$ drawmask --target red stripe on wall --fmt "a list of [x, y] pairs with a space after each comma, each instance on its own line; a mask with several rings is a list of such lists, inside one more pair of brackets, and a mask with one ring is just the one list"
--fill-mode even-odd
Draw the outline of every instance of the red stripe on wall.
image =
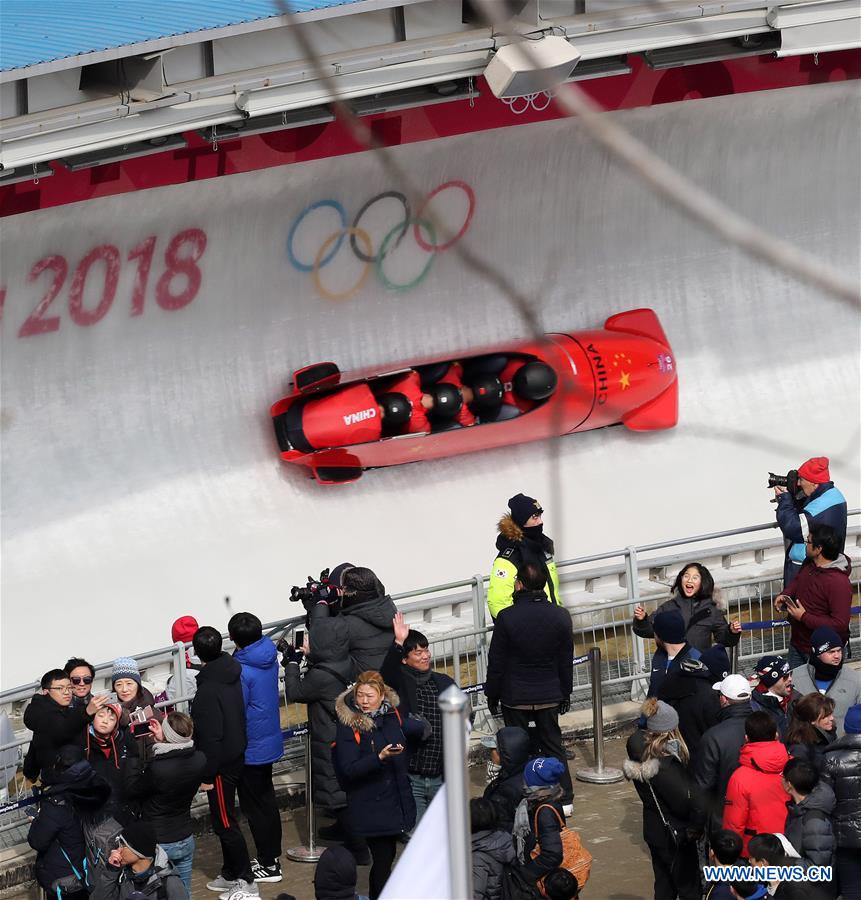
[[[0, 217], [112, 195], [354, 153], [362, 150], [339, 122], [334, 122], [243, 138], [226, 138], [219, 134], [217, 149], [194, 132], [186, 133], [187, 148], [70, 173], [60, 163], [52, 163], [55, 176], [0, 187]], [[632, 74], [581, 82], [582, 89], [609, 111], [673, 102], [832, 81], [861, 78], [861, 51], [850, 50], [824, 54], [776, 59], [765, 55], [653, 72], [638, 55], [629, 57]], [[482, 94], [474, 99], [378, 115], [366, 118], [380, 141], [390, 146], [479, 131], [560, 118], [554, 106], [516, 114], [512, 106], [495, 99], [481, 78], [476, 80]]]

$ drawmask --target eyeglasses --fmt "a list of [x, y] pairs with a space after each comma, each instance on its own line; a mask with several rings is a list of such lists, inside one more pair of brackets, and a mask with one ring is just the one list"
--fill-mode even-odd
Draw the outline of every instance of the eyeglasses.
[[72, 692], [72, 687], [70, 684], [65, 686], [52, 686], [47, 690], [59, 692], [64, 694]]
[[70, 680], [71, 680], [74, 685], [90, 685], [93, 681], [93, 677], [89, 676], [71, 676]]

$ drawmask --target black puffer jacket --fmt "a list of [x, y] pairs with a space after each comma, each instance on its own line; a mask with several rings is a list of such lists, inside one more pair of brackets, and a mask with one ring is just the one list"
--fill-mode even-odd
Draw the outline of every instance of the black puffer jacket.
[[731, 632], [724, 612], [713, 598], [695, 598], [691, 601], [675, 592], [670, 598], [659, 606], [654, 613], [650, 614], [643, 620], [633, 619], [633, 632], [641, 638], [654, 638], [653, 621], [656, 614], [665, 611], [677, 611], [683, 616], [686, 629], [686, 641], [693, 647], [701, 651], [708, 649], [713, 643], [719, 643], [727, 647], [732, 647], [739, 643], [740, 635]]
[[816, 737], [816, 741], [803, 743], [799, 742], [786, 745], [791, 756], [808, 762], [821, 772], [824, 762], [824, 754], [826, 750], [836, 739], [836, 731], [826, 732], [814, 725], [814, 730]]
[[798, 804], [792, 801], [787, 803], [787, 816], [784, 832], [787, 838], [802, 858], [817, 866], [831, 866], [835, 847], [833, 831], [830, 817], [835, 806], [835, 794], [829, 785], [820, 781], [811, 793]]
[[[142, 805], [142, 818], [150, 822], [155, 830], [158, 842], [162, 844], [182, 840], [193, 834], [193, 825], [190, 813], [191, 804], [204, 777], [206, 758], [202, 752], [192, 747], [182, 747], [157, 754], [148, 760], [141, 760], [138, 756], [132, 759], [126, 773], [126, 791], [129, 796], [137, 799]], [[166, 744], [156, 744], [154, 748], [161, 749]]]
[[34, 732], [23, 766], [24, 775], [33, 782], [42, 774], [52, 767], [60, 747], [69, 744], [78, 744], [86, 726], [92, 719], [83, 707], [63, 706], [57, 703], [47, 694], [37, 693], [33, 697], [24, 713], [23, 720], [25, 727]]
[[28, 843], [37, 853], [35, 872], [38, 883], [50, 893], [57, 880], [75, 877], [75, 870], [82, 875], [85, 846], [80, 815], [92, 816], [104, 804], [110, 793], [110, 787], [92, 768], [86, 760], [81, 760], [60, 774], [51, 776], [48, 788], [40, 800], [38, 813], [29, 830]]
[[645, 744], [645, 733], [638, 730], [631, 735], [627, 742], [628, 759], [623, 763], [623, 771], [626, 778], [633, 782], [643, 805], [643, 838], [646, 843], [659, 849], [672, 849], [672, 842], [661, 817], [661, 811], [667, 820], [679, 833], [684, 834], [701, 830], [705, 822], [705, 812], [701, 792], [688, 770], [677, 757], [667, 756], [657, 759], [642, 760]]
[[309, 665], [301, 677], [298, 663], [289, 663], [285, 668], [285, 695], [288, 702], [307, 703], [311, 739], [312, 771], [315, 803], [324, 809], [336, 810], [346, 806], [346, 797], [336, 778], [332, 759], [331, 746], [337, 731], [337, 717], [335, 711], [335, 701], [352, 680], [352, 665], [349, 656], [347, 621], [339, 616], [315, 623], [309, 633], [310, 650]]
[[392, 621], [397, 611], [394, 602], [385, 592], [383, 585], [377, 581], [379, 594], [370, 598], [350, 601], [346, 598], [340, 614], [346, 623], [351, 657], [355, 674], [370, 670], [380, 670], [393, 639]]
[[471, 837], [474, 900], [502, 900], [502, 878], [504, 866], [513, 864], [516, 858], [516, 853], [511, 833], [503, 830], [485, 831], [474, 832]]
[[243, 766], [246, 743], [246, 723], [244, 698], [241, 683], [241, 664], [223, 651], [221, 656], [204, 666], [198, 676], [198, 688], [191, 707], [196, 744], [206, 757], [207, 763], [204, 773], [204, 781], [211, 784], [218, 772], [240, 772]]
[[823, 775], [831, 784], [836, 798], [836, 805], [833, 814], [833, 823], [837, 847], [843, 848], [856, 848], [861, 852], [861, 734], [847, 734], [825, 748], [824, 754]]
[[136, 739], [130, 735], [127, 729], [119, 726], [108, 739], [98, 736], [91, 725], [86, 730], [84, 741], [84, 754], [94, 771], [110, 785], [110, 797], [99, 812], [100, 817], [111, 817], [124, 825], [130, 818], [136, 818], [139, 812], [139, 805], [127, 797], [125, 778], [131, 759], [137, 759], [140, 748]]
[[707, 667], [698, 660], [685, 658], [678, 668], [672, 670], [663, 680], [657, 694], [658, 699], [663, 700], [675, 709], [679, 716], [679, 729], [688, 747], [692, 760], [696, 758], [701, 740], [706, 731], [719, 722], [721, 709], [718, 692], [713, 689], [714, 677]]
[[566, 609], [547, 602], [544, 591], [515, 591], [513, 605], [502, 609], [497, 618], [489, 650], [485, 693], [490, 702], [500, 701], [507, 706], [526, 704], [559, 703], [569, 698], [573, 687], [573, 634], [571, 617]]
[[750, 702], [746, 701], [725, 707], [721, 711], [721, 721], [706, 731], [701, 740], [697, 757], [694, 763], [694, 776], [697, 783], [705, 793], [710, 804], [712, 813], [720, 822], [723, 814], [723, 804], [730, 776], [738, 768], [740, 750], [745, 741], [745, 719], [752, 711]]
[[522, 728], [515, 726], [505, 726], [496, 733], [497, 747], [501, 764], [499, 774], [486, 786], [483, 797], [492, 801], [497, 810], [500, 828], [511, 832], [513, 828], [515, 812], [523, 796], [524, 783], [523, 778], [523, 770], [529, 757], [530, 741], [528, 733]]

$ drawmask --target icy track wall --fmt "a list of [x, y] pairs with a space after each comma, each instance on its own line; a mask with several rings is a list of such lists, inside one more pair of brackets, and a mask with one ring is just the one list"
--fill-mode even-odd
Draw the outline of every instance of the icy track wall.
[[[76, 652], [98, 661], [167, 643], [172, 619], [188, 612], [223, 629], [228, 616], [223, 598], [268, 620], [298, 612], [287, 600], [289, 585], [345, 559], [374, 567], [392, 592], [485, 572], [493, 557], [494, 525], [509, 496], [521, 490], [542, 500], [560, 557], [771, 519], [765, 473], [786, 470], [810, 455], [826, 454], [851, 505], [858, 505], [859, 334], [857, 312], [737, 253], [667, 208], [609, 160], [574, 121], [558, 121], [411, 145], [394, 151], [446, 223], [537, 301], [544, 328], [559, 331], [599, 327], [608, 315], [642, 305], [658, 311], [677, 357], [681, 391], [679, 427], [665, 433], [633, 434], [620, 427], [579, 434], [548, 442], [366, 473], [354, 486], [322, 487], [279, 460], [267, 409], [286, 392], [292, 370], [317, 361], [335, 359], [343, 370], [480, 347], [525, 336], [524, 326], [509, 302], [460, 266], [453, 251], [427, 253], [428, 232], [400, 229], [404, 205], [370, 153], [118, 196], [24, 215], [4, 221], [2, 353], [2, 673], [4, 687], [30, 679]], [[665, 158], [755, 221], [856, 275], [859, 270], [859, 85], [852, 81], [676, 104], [612, 114]], [[371, 201], [350, 240], [330, 237]], [[389, 235], [383, 269], [362, 261]]]

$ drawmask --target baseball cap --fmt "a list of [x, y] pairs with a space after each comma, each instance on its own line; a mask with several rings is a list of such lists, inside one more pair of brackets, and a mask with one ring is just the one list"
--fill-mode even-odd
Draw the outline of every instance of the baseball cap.
[[751, 689], [747, 679], [743, 676], [739, 674], [732, 674], [727, 676], [721, 681], [713, 684], [713, 689], [720, 691], [722, 695], [728, 699], [735, 700], [740, 700], [749, 699], [751, 695]]

